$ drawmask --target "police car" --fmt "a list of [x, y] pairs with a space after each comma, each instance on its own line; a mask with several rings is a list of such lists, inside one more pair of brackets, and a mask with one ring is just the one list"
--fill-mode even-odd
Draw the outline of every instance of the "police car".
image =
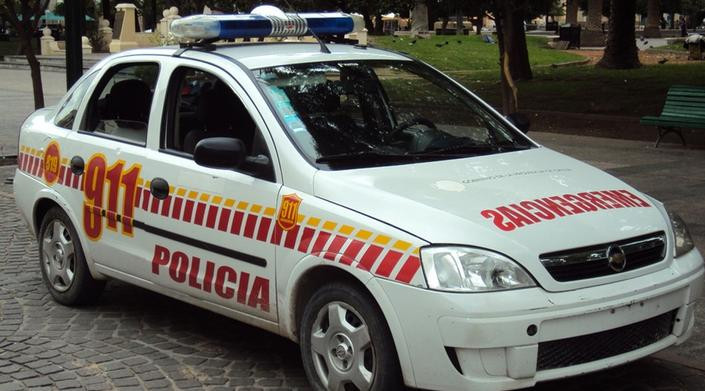
[[213, 44], [213, 40], [269, 36], [340, 35], [353, 31], [357, 20], [346, 14], [286, 14], [269, 9], [248, 15], [187, 17], [171, 25], [175, 35], [192, 40], [189, 45], [128, 51], [106, 58], [87, 72], [55, 107], [38, 110], [21, 127], [18, 167], [14, 180], [17, 205], [38, 240], [42, 276], [55, 300], [68, 306], [97, 299], [107, 279], [121, 280], [180, 299], [299, 342], [305, 371], [315, 390], [395, 390], [405, 385], [434, 390], [490, 390], [513, 389], [622, 364], [685, 341], [693, 330], [695, 301], [703, 288], [703, 260], [681, 219], [654, 199], [598, 169], [538, 145], [466, 88], [424, 63], [398, 53], [349, 44], [276, 42]]

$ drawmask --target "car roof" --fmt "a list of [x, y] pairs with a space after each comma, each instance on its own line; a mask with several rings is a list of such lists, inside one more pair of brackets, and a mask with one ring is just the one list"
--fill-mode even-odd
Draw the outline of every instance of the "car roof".
[[[300, 63], [351, 60], [385, 60], [410, 61], [411, 59], [401, 54], [371, 47], [345, 44], [327, 44], [330, 53], [322, 53], [319, 43], [297, 42], [266, 42], [262, 43], [218, 44], [212, 53], [233, 59], [241, 63], [249, 69], [253, 69]], [[173, 55], [180, 49], [174, 45], [166, 47], [137, 49], [126, 51], [111, 57], [112, 58], [131, 55]]]

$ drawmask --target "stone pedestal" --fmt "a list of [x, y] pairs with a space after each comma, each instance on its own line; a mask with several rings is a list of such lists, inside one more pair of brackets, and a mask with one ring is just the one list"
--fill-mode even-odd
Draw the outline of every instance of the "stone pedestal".
[[605, 34], [600, 31], [583, 29], [581, 32], [581, 39], [580, 43], [581, 47], [604, 47], [606, 44], [606, 38]]
[[109, 25], [109, 21], [101, 18], [99, 24], [99, 33], [101, 37], [100, 46], [95, 50], [102, 53], [110, 51], [110, 44], [113, 38], [113, 29]]
[[81, 37], [82, 45], [82, 54], [91, 54], [92, 52], [92, 46], [91, 46], [89, 38], [85, 36], [83, 36]]
[[40, 51], [41, 55], [52, 55], [52, 43], [55, 43], [55, 39], [51, 35], [51, 30], [46, 26], [42, 31], [42, 36], [40, 39]]
[[110, 44], [110, 53], [118, 52], [139, 47], [138, 46], [136, 35], [135, 15], [136, 7], [134, 4], [126, 3], [121, 3], [116, 6], [115, 25], [113, 31], [113, 40]]
[[159, 34], [168, 42], [170, 39], [170, 26], [171, 22], [182, 17], [178, 13], [178, 8], [174, 6], [170, 7], [171, 8], [163, 10], [163, 17], [160, 21], [158, 29]]

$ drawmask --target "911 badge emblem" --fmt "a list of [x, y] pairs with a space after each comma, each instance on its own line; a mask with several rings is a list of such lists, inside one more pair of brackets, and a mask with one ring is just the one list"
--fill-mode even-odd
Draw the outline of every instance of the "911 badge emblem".
[[52, 185], [57, 182], [60, 172], [60, 162], [61, 160], [59, 144], [55, 141], [51, 141], [48, 145], [43, 158], [43, 170], [44, 178], [47, 184]]
[[298, 210], [302, 199], [295, 194], [289, 194], [283, 196], [277, 219], [277, 223], [282, 230], [287, 231], [293, 229], [297, 225], [298, 219]]
[[626, 256], [623, 250], [620, 246], [616, 245], [612, 245], [607, 249], [608, 264], [611, 269], [616, 272], [621, 272], [625, 269], [626, 265]]

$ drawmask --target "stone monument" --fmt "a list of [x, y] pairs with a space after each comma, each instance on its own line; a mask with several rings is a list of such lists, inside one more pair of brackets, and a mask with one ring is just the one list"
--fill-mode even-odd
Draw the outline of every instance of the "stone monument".
[[115, 16], [115, 20], [113, 32], [112, 41], [109, 46], [111, 54], [112, 53], [139, 47], [137, 40], [135, 20], [136, 8], [135, 4], [125, 3], [121, 3], [115, 6], [117, 11]]

